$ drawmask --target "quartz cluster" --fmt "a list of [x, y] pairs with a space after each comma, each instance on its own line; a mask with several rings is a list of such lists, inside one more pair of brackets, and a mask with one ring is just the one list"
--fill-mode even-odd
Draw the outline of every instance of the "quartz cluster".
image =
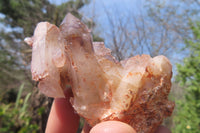
[[84, 118], [92, 126], [102, 121], [115, 120], [124, 122], [130, 125], [139, 133], [153, 133], [159, 124], [160, 125], [165, 117], [170, 116], [174, 108], [174, 102], [168, 101], [168, 96], [171, 87], [172, 67], [168, 59], [162, 55], [152, 58], [148, 55], [138, 55], [119, 62], [111, 54], [111, 50], [105, 47], [103, 42], [93, 42], [87, 26], [71, 14], [67, 14], [59, 28], [54, 25], [47, 22], [40, 22], [35, 29], [33, 37], [28, 37], [24, 39], [32, 48], [32, 56], [31, 69], [33, 81], [39, 81], [39, 88], [41, 92], [50, 97], [58, 98], [59, 97], [64, 97], [63, 91], [67, 89], [72, 89], [73, 96], [70, 100], [72, 105], [77, 113]]

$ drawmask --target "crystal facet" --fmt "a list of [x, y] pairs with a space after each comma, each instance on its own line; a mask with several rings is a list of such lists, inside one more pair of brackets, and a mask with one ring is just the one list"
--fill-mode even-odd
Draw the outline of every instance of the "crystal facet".
[[32, 57], [31, 70], [33, 80], [39, 81], [39, 88], [47, 96], [56, 98], [60, 97], [64, 97], [63, 91], [71, 86], [73, 96], [70, 100], [72, 105], [77, 113], [86, 119], [88, 123], [92, 126], [102, 121], [113, 120], [121, 121], [129, 124], [139, 133], [152, 133], [155, 131], [156, 127], [160, 125], [165, 117], [170, 116], [174, 108], [174, 103], [168, 100], [168, 96], [171, 87], [172, 67], [168, 59], [162, 55], [152, 58], [148, 55], [137, 56], [118, 62], [111, 54], [111, 50], [105, 47], [103, 42], [93, 42], [88, 28], [81, 21], [70, 14], [67, 14], [59, 28], [54, 25], [47, 22], [42, 22], [37, 25], [33, 37], [24, 39], [32, 48]]

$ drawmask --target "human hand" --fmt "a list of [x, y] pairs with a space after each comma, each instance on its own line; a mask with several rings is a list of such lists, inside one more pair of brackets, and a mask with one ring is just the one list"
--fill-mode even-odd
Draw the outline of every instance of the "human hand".
[[[79, 125], [79, 118], [78, 114], [76, 114], [75, 115], [74, 110], [69, 101], [70, 96], [72, 96], [72, 93], [68, 92], [65, 94], [66, 98], [58, 98], [54, 100], [49, 117], [47, 124], [46, 131], [46, 133], [76, 133]], [[136, 133], [136, 132], [132, 127], [125, 123], [117, 121], [106, 121], [108, 122], [103, 122], [98, 124], [92, 128], [87, 124], [85, 124], [83, 129], [82, 132], [83, 133], [128, 133]], [[163, 126], [159, 126], [155, 133], [171, 133], [170, 130]]]
[[[82, 133], [90, 133], [88, 132], [93, 133], [136, 133], [136, 132], [132, 127], [125, 123], [117, 121], [105, 121], [107, 122], [102, 122], [98, 124], [92, 128], [87, 128], [89, 127], [88, 125], [84, 126]], [[163, 126], [159, 126], [155, 132], [156, 133], [171, 133], [171, 131], [167, 128]]]

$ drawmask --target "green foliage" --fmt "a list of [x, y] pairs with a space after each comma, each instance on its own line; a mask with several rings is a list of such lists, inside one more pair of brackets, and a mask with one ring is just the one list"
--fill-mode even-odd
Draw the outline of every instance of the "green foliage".
[[12, 133], [16, 132], [19, 133], [36, 132], [39, 128], [36, 124], [32, 124], [31, 121], [31, 116], [28, 110], [29, 106], [28, 105], [28, 101], [31, 95], [31, 93], [28, 93], [25, 98], [22, 98], [22, 93], [24, 88], [24, 84], [23, 83], [20, 87], [17, 97], [16, 102], [7, 104], [3, 103], [0, 104], [0, 132], [3, 133]]
[[177, 115], [174, 119], [175, 125], [174, 132], [191, 133], [198, 133], [200, 129], [200, 22], [198, 22], [194, 24], [191, 24], [191, 28], [193, 32], [193, 40], [186, 40], [187, 47], [190, 51], [190, 56], [184, 59], [184, 60], [183, 64], [179, 64], [177, 65], [178, 71], [177, 80], [183, 87], [185, 92], [184, 97], [185, 98], [177, 102], [177, 109], [178, 107]]

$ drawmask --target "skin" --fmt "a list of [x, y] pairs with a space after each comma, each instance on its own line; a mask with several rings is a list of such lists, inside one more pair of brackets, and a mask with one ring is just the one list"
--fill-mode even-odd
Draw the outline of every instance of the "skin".
[[[66, 98], [56, 98], [53, 103], [50, 114], [48, 120], [46, 129], [46, 133], [76, 133], [79, 125], [79, 116], [75, 112], [69, 101], [70, 96], [72, 96], [72, 94], [73, 93], [65, 91], [67, 92], [65, 94]], [[83, 128], [82, 133], [136, 133], [136, 132], [132, 127], [125, 123], [117, 121], [107, 121], [98, 124], [92, 128], [86, 123], [85, 124]], [[155, 133], [171, 133], [171, 131], [167, 128], [163, 126], [159, 126]]]

